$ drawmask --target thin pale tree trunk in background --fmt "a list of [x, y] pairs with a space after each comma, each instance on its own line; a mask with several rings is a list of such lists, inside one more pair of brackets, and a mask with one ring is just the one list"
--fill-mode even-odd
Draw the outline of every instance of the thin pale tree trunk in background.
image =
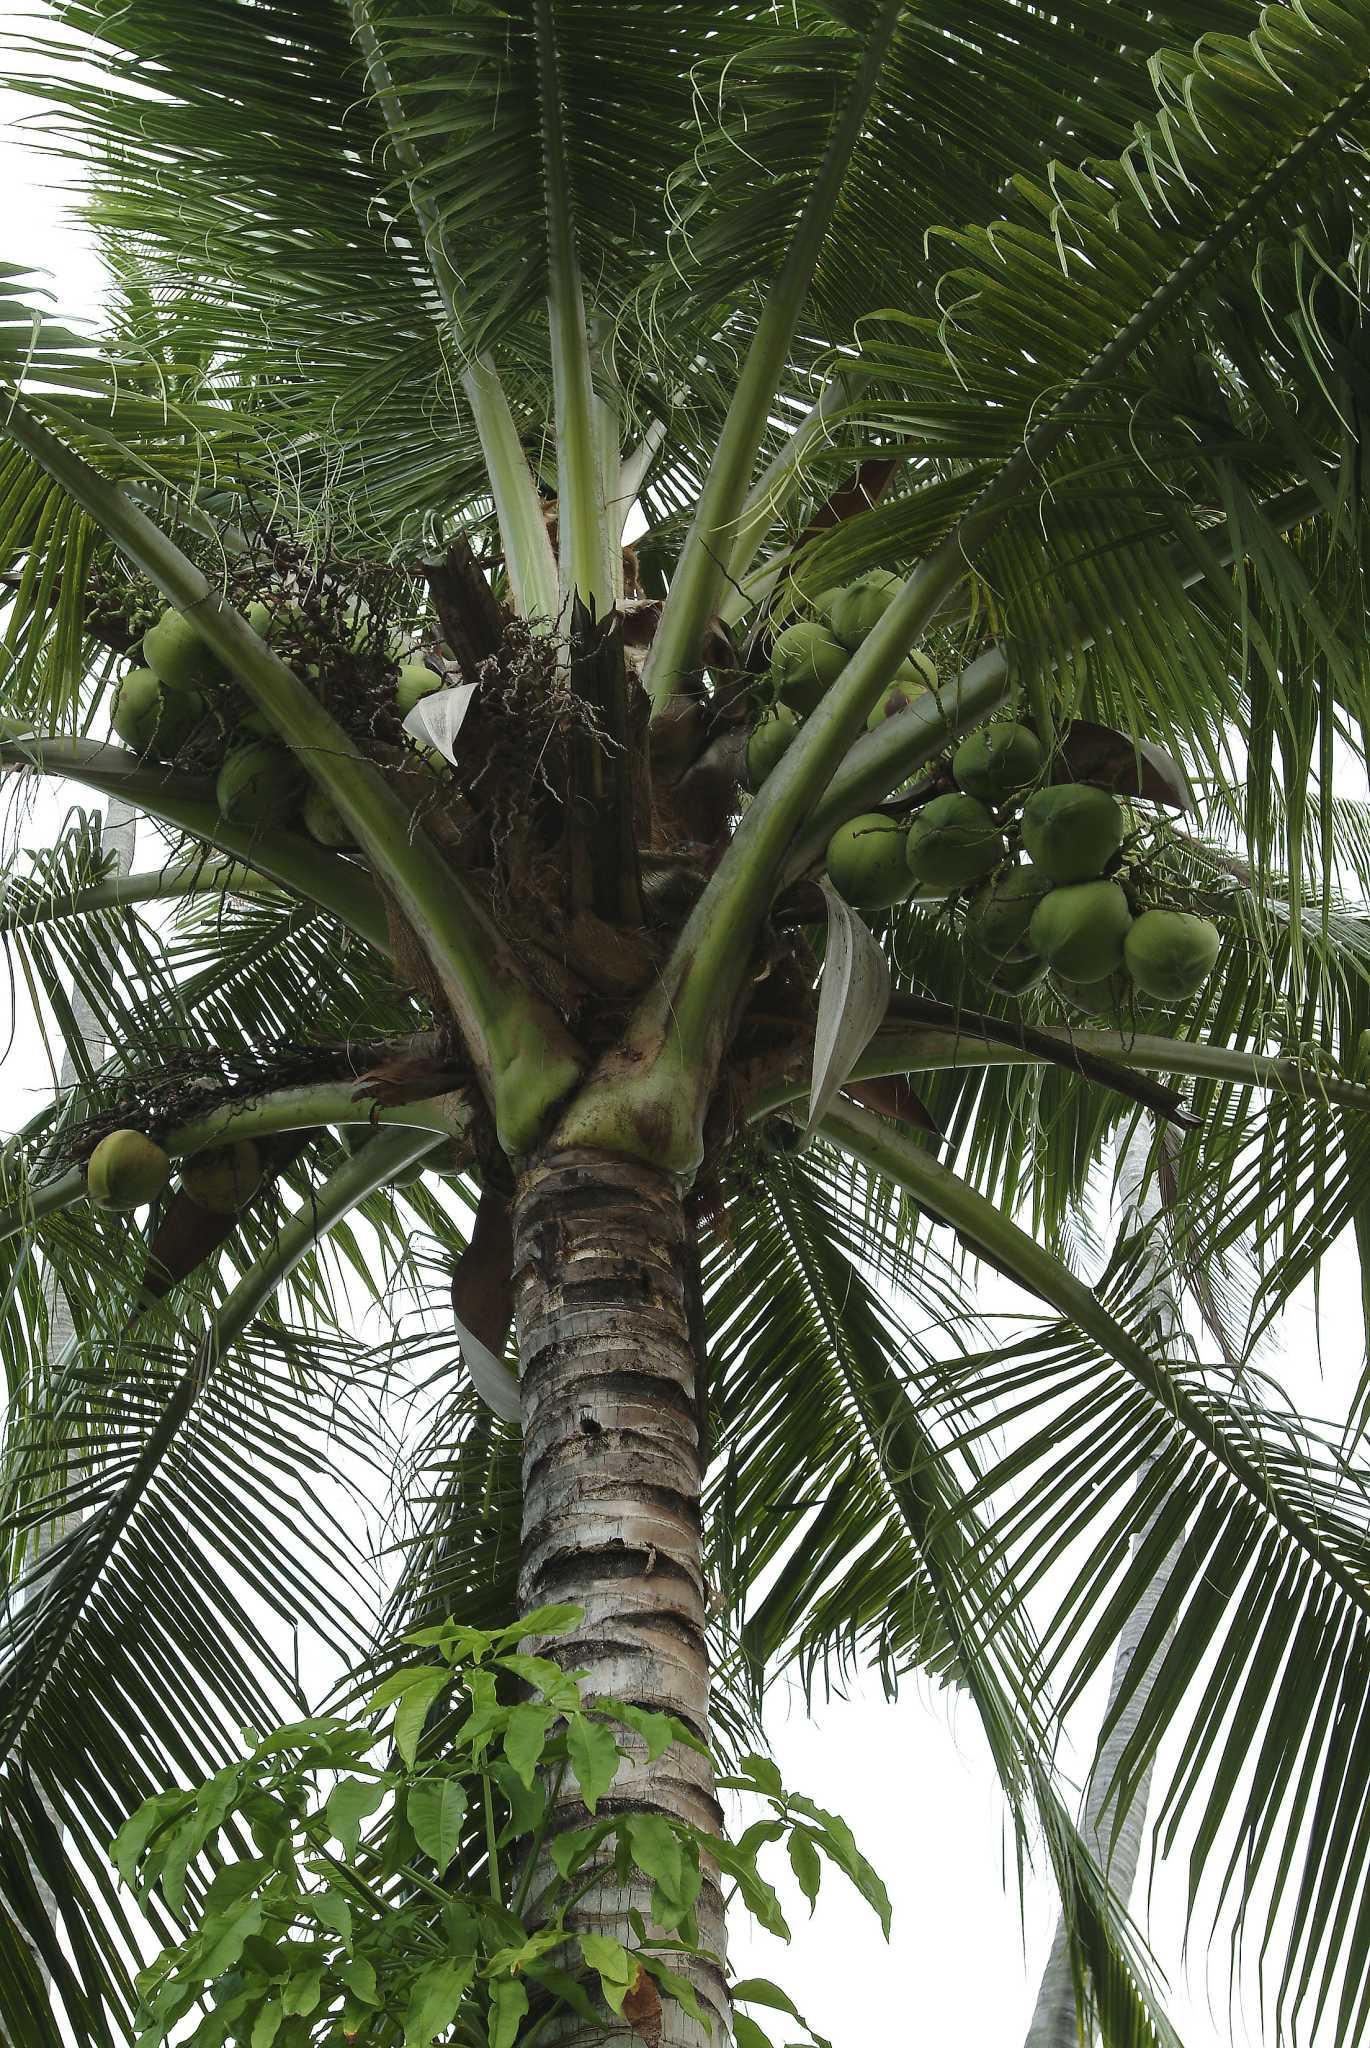
[[[105, 853], [115, 856], [109, 873], [122, 877], [132, 872], [137, 812], [122, 800], [111, 797], [104, 816], [101, 841]], [[64, 1292], [51, 1275], [48, 1282], [48, 1357], [57, 1360], [75, 1339], [74, 1325]], [[70, 1007], [91, 1068], [99, 1069], [108, 1048], [100, 1027], [80, 987], [73, 987]], [[38, 1529], [35, 1541], [35, 1557], [37, 1561], [64, 1536], [68, 1523], [64, 1518]], [[64, 1091], [79, 1085], [81, 1074], [69, 1048], [63, 1061], [59, 1083]], [[57, 1920], [56, 1903], [41, 1875], [35, 1874], [38, 1888], [50, 1920]]]
[[[1141, 1779], [1122, 1824], [1114, 1833], [1109, 1788], [1120, 1759], [1137, 1726], [1149, 1692], [1149, 1679], [1143, 1681], [1096, 1755], [1085, 1790], [1081, 1831], [1122, 1905], [1129, 1903], [1139, 1863], [1149, 1795], [1150, 1768]], [[1163, 1237], [1155, 1228], [1161, 1207], [1154, 1173], [1148, 1173], [1151, 1129], [1139, 1121], [1119, 1149], [1116, 1171], [1123, 1237], [1144, 1233], [1143, 1276], [1147, 1308], [1159, 1356], [1168, 1356], [1183, 1334], [1178, 1289], [1164, 1260]], [[1081, 2037], [1064, 1927], [1058, 1923], [1023, 2048], [1078, 2048]], [[1120, 1634], [1110, 1684], [1105, 1722], [1126, 1679], [1179, 1551], [1175, 1545]], [[1168, 1635], [1151, 1662], [1153, 1674], [1165, 1653]]]
[[[575, 1633], [537, 1647], [588, 1674], [588, 1691], [676, 1715], [702, 1738], [708, 1733], [709, 1685], [700, 1508], [702, 1462], [694, 1351], [690, 1331], [687, 1227], [678, 1188], [670, 1176], [623, 1158], [567, 1150], [534, 1164], [521, 1179], [515, 1206], [514, 1281], [522, 1395], [524, 1504], [520, 1590], [524, 1612], [544, 1603], [576, 1602], [586, 1611]], [[716, 1833], [722, 1820], [710, 1766], [694, 1752], [674, 1744], [654, 1766], [638, 1757], [601, 1805], [662, 1812]], [[618, 1887], [610, 1871], [574, 1915], [580, 1930], [623, 1936], [630, 1907], [650, 1922], [650, 1886]], [[697, 1910], [701, 1940], [721, 1957], [726, 1939], [718, 1872], [707, 1867]], [[730, 2034], [725, 1979], [719, 1970], [689, 1966], [701, 2003], [715, 2020], [715, 2041]], [[661, 2048], [693, 2048], [703, 2037], [675, 2003], [665, 2002]], [[572, 1788], [564, 1788], [550, 1831], [583, 1825], [587, 1816]], [[612, 2040], [641, 2042], [626, 2030]]]

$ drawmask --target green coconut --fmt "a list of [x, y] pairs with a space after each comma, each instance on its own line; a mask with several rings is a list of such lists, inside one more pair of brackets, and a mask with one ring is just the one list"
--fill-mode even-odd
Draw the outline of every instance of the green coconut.
[[348, 847], [354, 843], [353, 836], [337, 808], [326, 794], [316, 786], [311, 786], [305, 797], [301, 815], [305, 829], [320, 845], [332, 848]]
[[191, 690], [208, 685], [221, 684], [227, 680], [227, 672], [186, 618], [169, 607], [145, 634], [142, 645], [145, 662], [157, 675], [168, 690]]
[[1054, 885], [1031, 863], [1010, 868], [993, 878], [979, 891], [970, 908], [970, 927], [973, 938], [993, 960], [1023, 959], [1029, 953], [1028, 929], [1037, 906]]
[[905, 860], [917, 886], [941, 894], [982, 878], [1004, 858], [1005, 845], [990, 811], [976, 799], [956, 792], [933, 799], [918, 813], [907, 835]]
[[1125, 942], [1132, 920], [1126, 895], [1117, 884], [1103, 880], [1056, 887], [1040, 901], [1029, 922], [1029, 944], [1052, 968], [1073, 982], [1101, 981], [1122, 967]]
[[828, 843], [825, 859], [829, 880], [844, 900], [859, 910], [881, 910], [907, 898], [913, 885], [905, 855], [905, 831], [898, 822], [877, 812], [856, 817], [838, 828]]
[[218, 1215], [234, 1215], [249, 1202], [260, 1184], [263, 1167], [258, 1147], [251, 1139], [243, 1139], [227, 1145], [201, 1152], [186, 1160], [181, 1167], [181, 1184], [184, 1192], [200, 1207]]
[[903, 662], [867, 719], [867, 730], [876, 730], [887, 718], [899, 715], [913, 703], [929, 695], [936, 680], [936, 670], [931, 661], [922, 653], [914, 653]]
[[756, 725], [749, 737], [746, 752], [746, 770], [749, 786], [754, 790], [760, 787], [792, 742], [799, 729], [800, 721], [794, 712], [782, 704], [773, 707]]
[[262, 600], [253, 600], [246, 609], [245, 616], [247, 623], [258, 636], [264, 638], [268, 637], [273, 621], [273, 612]]
[[873, 570], [847, 584], [831, 596], [827, 605], [827, 616], [834, 636], [850, 651], [858, 647], [884, 615], [902, 585], [903, 579], [893, 572]]
[[921, 686], [912, 688], [893, 682], [888, 686], [868, 716], [866, 723], [868, 731], [877, 730], [890, 718], [900, 715], [920, 698], [928, 696], [929, 692]]
[[1022, 994], [1042, 981], [1047, 973], [1045, 962], [1030, 956], [1019, 959], [996, 958], [975, 942], [973, 936], [967, 950], [968, 965], [977, 978], [999, 992], [1017, 996]]
[[421, 1180], [427, 1167], [427, 1157], [414, 1160], [404, 1167], [396, 1169], [388, 1178], [388, 1185], [401, 1188], [411, 1186]]
[[456, 1178], [465, 1173], [470, 1163], [470, 1154], [454, 1140], [450, 1140], [423, 1156], [424, 1171], [431, 1171], [448, 1178]]
[[422, 660], [408, 659], [400, 663], [395, 692], [396, 705], [402, 718], [408, 715], [423, 698], [442, 689], [445, 683]]
[[1114, 1020], [1121, 1014], [1128, 988], [1126, 977], [1122, 974], [1114, 974], [1097, 981], [1081, 983], [1059, 975], [1052, 976], [1053, 986], [1069, 1005], [1083, 1014], [1093, 1017]]
[[198, 692], [167, 690], [152, 669], [135, 668], [128, 671], [117, 686], [111, 708], [111, 727], [118, 738], [139, 754], [154, 752], [167, 758], [176, 754], [204, 715], [205, 705]]
[[1101, 874], [1122, 844], [1126, 822], [1121, 807], [1111, 795], [1087, 784], [1060, 784], [1034, 791], [1024, 806], [1021, 827], [1023, 843], [1032, 860], [1057, 883], [1083, 882]]
[[133, 1210], [153, 1201], [163, 1191], [171, 1175], [170, 1158], [157, 1143], [140, 1131], [127, 1128], [111, 1132], [98, 1143], [87, 1162], [87, 1190], [90, 1200], [101, 1209], [120, 1212]]
[[285, 749], [260, 740], [234, 748], [226, 757], [216, 780], [216, 797], [221, 815], [233, 823], [254, 826], [265, 826], [282, 821], [297, 809], [305, 778], [294, 756]]
[[1208, 979], [1218, 956], [1220, 942], [1218, 930], [1209, 920], [1185, 911], [1153, 909], [1143, 912], [1132, 925], [1125, 940], [1125, 962], [1132, 980], [1143, 993], [1165, 1004], [1183, 1003], [1195, 994]]
[[1013, 721], [995, 721], [968, 736], [954, 752], [952, 774], [961, 789], [991, 805], [1000, 806], [1040, 776], [1044, 763], [1044, 751], [1035, 731]]
[[772, 654], [771, 670], [775, 696], [800, 715], [812, 711], [841, 672], [847, 660], [847, 649], [818, 621], [799, 621], [785, 629], [776, 639]]

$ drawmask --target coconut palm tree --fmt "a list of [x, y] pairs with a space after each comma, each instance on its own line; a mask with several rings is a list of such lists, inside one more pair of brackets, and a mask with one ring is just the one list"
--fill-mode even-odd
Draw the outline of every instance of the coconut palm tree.
[[[83, 2044], [127, 2036], [132, 1934], [100, 1850], [146, 1793], [203, 1777], [300, 1696], [279, 1624], [308, 1626], [352, 1668], [389, 1665], [416, 1620], [507, 1621], [547, 1600], [579, 1602], [585, 1621], [551, 1647], [611, 1693], [741, 1745], [777, 1670], [935, 1672], [979, 1714], [1023, 1847], [1042, 1850], [1058, 1883], [1077, 2014], [1107, 2043], [1170, 2040], [1149, 1965], [1053, 1770], [1056, 1726], [1144, 1602], [1147, 1618], [1105, 1731], [1115, 1825], [1177, 1732], [1182, 1766], [1153, 1792], [1159, 1844], [1185, 1850], [1196, 1908], [1255, 1938], [1281, 2039], [1300, 2013], [1349, 2044], [1370, 2010], [1370, 1534], [1360, 1436], [1298, 1414], [1254, 1361], [1260, 1338], [1370, 1198], [1360, 1034], [1370, 1023], [1367, 807], [1365, 146], [1370, 139], [1370, 6], [1364, 1], [795, 0], [780, 11], [716, 0], [58, 0], [36, 75], [51, 147], [75, 168], [112, 277], [107, 333], [86, 337], [50, 319], [21, 247], [1, 276], [0, 544], [7, 580], [4, 763], [130, 802], [167, 840], [139, 873], [113, 874], [85, 821], [10, 870], [3, 912], [14, 982], [79, 1072], [4, 1147], [7, 1625], [0, 1657], [0, 2031], [18, 2048], [62, 2040], [53, 1995]], [[1094, 1169], [1141, 1116], [1157, 1120], [1159, 1209], [1088, 1282]], [[384, 1572], [370, 1573], [323, 1480], [392, 1463], [404, 1453]], [[989, 954], [985, 912], [1023, 834], [1057, 881], [1046, 923]], [[639, 1807], [717, 1826], [710, 1769], [678, 1745], [630, 1779]], [[1149, 1307], [1158, 1256], [1237, 1347], [1168, 1352]], [[701, 1897], [700, 1999], [729, 2025], [718, 1874]], [[977, 1312], [985, 1268], [1033, 1297], [1030, 1331], [1006, 1344]], [[581, 1916], [612, 1929], [651, 1894], [604, 1884]], [[1064, 820], [1077, 800], [1117, 831], [1083, 857]], [[113, 1049], [83, 1060], [72, 984]], [[1201, 989], [1172, 948], [1219, 943]], [[75, 1334], [48, 1342], [54, 1284]], [[668, 2002], [663, 2041], [698, 2038]]]

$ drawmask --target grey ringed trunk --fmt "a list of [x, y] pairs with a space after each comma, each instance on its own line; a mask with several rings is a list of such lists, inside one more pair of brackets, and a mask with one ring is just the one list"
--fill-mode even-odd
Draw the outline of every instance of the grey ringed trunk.
[[[579, 1630], [536, 1648], [589, 1673], [589, 1690], [676, 1715], [703, 1737], [708, 1734], [709, 1684], [700, 1524], [701, 1450], [688, 1311], [686, 1222], [675, 1178], [630, 1160], [568, 1150], [535, 1162], [521, 1177], [515, 1202], [514, 1294], [521, 1374], [524, 1498], [520, 1595], [523, 1612], [543, 1603], [576, 1602], [586, 1610]], [[603, 1807], [658, 1811], [716, 1832], [721, 1818], [711, 1771], [703, 1758], [674, 1744], [653, 1767], [640, 1758], [622, 1772]], [[577, 1926], [625, 1937], [630, 1906], [649, 1917], [650, 1887], [619, 1888], [610, 1877], [577, 1908]], [[723, 1956], [723, 1904], [716, 1871], [708, 1870], [697, 1908], [701, 1940]], [[690, 1969], [700, 2001], [715, 2017], [715, 2041], [730, 2034], [725, 1980], [718, 1969]], [[663, 2010], [662, 2048], [698, 2048], [700, 2030], [669, 2000]], [[564, 1794], [551, 1828], [583, 1825], [585, 1810], [573, 1793]], [[561, 2039], [580, 2040], [587, 2030], [576, 2026]], [[627, 2029], [613, 2040], [637, 2042]]]

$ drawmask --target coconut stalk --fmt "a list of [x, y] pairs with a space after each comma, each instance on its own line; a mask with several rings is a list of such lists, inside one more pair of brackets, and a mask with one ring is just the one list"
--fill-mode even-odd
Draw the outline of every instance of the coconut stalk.
[[[1172, 1632], [1167, 1630], [1127, 1704], [1098, 1748], [1086, 1783], [1079, 1832], [1106, 1875], [1119, 1906], [1128, 1907], [1139, 1866], [1153, 1765], [1149, 1763], [1135, 1782], [1125, 1812], [1117, 1815], [1115, 1777], [1145, 1709], [1155, 1677], [1166, 1655]], [[1173, 1276], [1160, 1255], [1157, 1227], [1162, 1209], [1155, 1176], [1150, 1167], [1149, 1127], [1140, 1119], [1116, 1147], [1116, 1182], [1121, 1213], [1120, 1236], [1142, 1243], [1143, 1304], [1160, 1356], [1171, 1356], [1183, 1339], [1182, 1315]], [[1064, 1921], [1058, 1921], [1023, 2048], [1079, 2048], [1081, 2030]], [[1183, 1536], [1170, 1549], [1146, 1594], [1131, 1608], [1118, 1639], [1103, 1726], [1107, 1727], [1183, 1545]], [[1134, 1539], [1133, 1553], [1148, 1539], [1155, 1516]], [[1148, 1485], [1149, 1464], [1137, 1475], [1139, 1491]]]

